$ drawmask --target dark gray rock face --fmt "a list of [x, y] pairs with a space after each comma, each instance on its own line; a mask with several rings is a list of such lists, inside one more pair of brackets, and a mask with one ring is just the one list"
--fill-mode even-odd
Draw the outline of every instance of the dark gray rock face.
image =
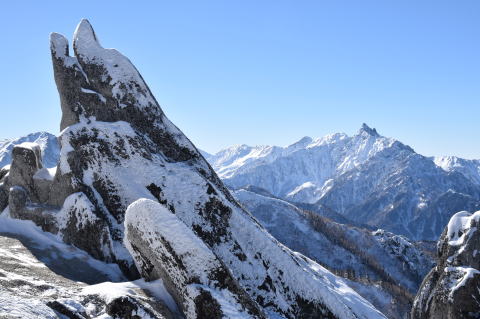
[[[80, 119], [94, 117], [98, 121], [112, 122], [123, 121], [129, 122], [135, 130], [144, 134], [151, 140], [156, 147], [156, 151], [165, 153], [168, 158], [175, 161], [185, 161], [198, 157], [198, 153], [191, 150], [193, 146], [183, 135], [166, 117], [141, 76], [131, 62], [116, 50], [112, 49], [103, 49], [98, 42], [94, 31], [88, 22], [80, 23], [74, 35], [73, 49], [76, 57], [68, 57], [68, 41], [61, 35], [55, 33], [51, 34], [51, 47], [55, 78], [61, 99], [62, 115], [61, 130], [80, 121]], [[188, 145], [179, 145], [175, 139], [179, 137]]]
[[444, 231], [438, 243], [438, 253], [437, 266], [433, 268], [424, 280], [415, 299], [411, 314], [412, 319], [467, 319], [480, 318], [480, 243], [480, 212], [471, 214], [464, 211], [458, 213], [453, 216]]
[[27, 204], [28, 196], [27, 192], [23, 187], [19, 186], [15, 186], [9, 189], [9, 198], [8, 200], [11, 213], [14, 218], [18, 218], [24, 210]]
[[7, 188], [7, 186], [3, 184], [5, 183], [0, 183], [0, 212], [4, 210], [8, 205], [8, 200], [9, 194]]
[[38, 170], [42, 168], [40, 147], [38, 145], [31, 143], [24, 143], [14, 147], [12, 153], [12, 162], [7, 180], [7, 185], [14, 186], [22, 186], [29, 194], [33, 201], [38, 201], [37, 193], [35, 189], [33, 177]]

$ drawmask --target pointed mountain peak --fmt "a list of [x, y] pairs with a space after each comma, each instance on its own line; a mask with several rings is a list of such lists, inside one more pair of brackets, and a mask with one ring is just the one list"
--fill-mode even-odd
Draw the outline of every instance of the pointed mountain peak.
[[358, 134], [362, 134], [364, 132], [371, 136], [378, 137], [380, 136], [376, 130], [377, 129], [369, 127], [366, 123], [363, 123], [360, 129]]

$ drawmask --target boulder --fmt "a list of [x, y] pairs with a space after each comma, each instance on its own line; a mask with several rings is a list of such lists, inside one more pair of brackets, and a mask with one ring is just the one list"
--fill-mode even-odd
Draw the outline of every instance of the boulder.
[[480, 318], [480, 211], [473, 214], [463, 211], [452, 216], [437, 245], [438, 249], [437, 266], [431, 270], [423, 282], [414, 301], [411, 315], [411, 319], [469, 319]]
[[21, 186], [27, 191], [32, 201], [39, 201], [35, 187], [33, 177], [38, 170], [42, 168], [40, 147], [34, 143], [25, 142], [14, 147], [12, 153], [12, 161], [8, 175], [7, 182], [9, 186]]
[[27, 192], [23, 187], [19, 186], [15, 186], [11, 188], [10, 187], [8, 201], [10, 210], [10, 214], [13, 218], [17, 218], [22, 219], [22, 214], [26, 207], [28, 199], [29, 200]]
[[8, 175], [10, 169], [10, 165], [7, 165], [5, 166], [0, 169], [0, 182], [3, 182], [4, 180]]

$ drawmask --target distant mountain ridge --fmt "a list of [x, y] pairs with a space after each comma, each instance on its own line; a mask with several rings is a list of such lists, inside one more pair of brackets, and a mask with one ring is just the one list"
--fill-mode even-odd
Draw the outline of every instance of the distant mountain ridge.
[[237, 189], [250, 185], [262, 188], [277, 197], [293, 202], [325, 206], [357, 224], [366, 224], [406, 236], [414, 240], [436, 240], [454, 211], [473, 210], [480, 208], [480, 161], [448, 157], [426, 157], [417, 153], [410, 147], [392, 138], [382, 136], [375, 130], [364, 123], [356, 135], [351, 136], [341, 133], [332, 134], [316, 139], [305, 137], [287, 147], [237, 145], [224, 149], [213, 155], [203, 154], [229, 188]]

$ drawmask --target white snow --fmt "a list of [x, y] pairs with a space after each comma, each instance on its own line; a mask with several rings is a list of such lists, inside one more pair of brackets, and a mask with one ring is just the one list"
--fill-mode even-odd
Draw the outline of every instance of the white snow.
[[90, 94], [94, 94], [98, 96], [100, 100], [104, 103], [106, 103], [106, 98], [101, 94], [95, 91], [89, 89], [83, 88], [81, 88], [81, 91], [84, 93]]
[[53, 181], [57, 168], [58, 167], [53, 167], [51, 168], [43, 168], [39, 170], [34, 174], [33, 178], [36, 179], [41, 179], [46, 180]]
[[[74, 34], [73, 46], [77, 57], [80, 61], [84, 60], [90, 63], [100, 65], [106, 69], [105, 75], [111, 76], [109, 84], [113, 86], [112, 95], [121, 101], [125, 94], [125, 90], [134, 95], [140, 107], [146, 107], [152, 103], [152, 97], [139, 73], [130, 61], [118, 51], [114, 49], [105, 49], [100, 45], [96, 36], [91, 26], [88, 21], [84, 19], [79, 24]], [[129, 83], [136, 83], [141, 86], [140, 90], [137, 88], [121, 88], [122, 84], [127, 84]], [[107, 83], [107, 77], [103, 80]]]
[[185, 284], [188, 297], [184, 296], [185, 311], [188, 318], [194, 318], [197, 314], [192, 310], [195, 309], [191, 299], [198, 295], [199, 289], [207, 290], [216, 298], [227, 318], [251, 318], [241, 308], [231, 292], [226, 289], [212, 288], [210, 276], [214, 270], [223, 266], [210, 249], [188, 227], [165, 207], [157, 202], [147, 199], [140, 199], [128, 206], [125, 221], [125, 244], [133, 256], [136, 254], [127, 239], [130, 225], [141, 232], [143, 240], [147, 241], [153, 251], [161, 252], [161, 255], [168, 255], [170, 250], [165, 250], [164, 246], [158, 239], [161, 235], [162, 243], [166, 241], [184, 266], [189, 278], [195, 278], [200, 284], [194, 284], [182, 281], [183, 276], [178, 275], [179, 270], [170, 269], [168, 274], [173, 283], [181, 287]]
[[35, 151], [36, 150], [40, 150], [40, 146], [36, 143], [32, 142], [25, 142], [18, 144], [16, 147], [28, 149]]
[[0, 289], [0, 317], [5, 318], [11, 318], [34, 319], [42, 318], [43, 319], [58, 319], [57, 315], [51, 308], [47, 306], [42, 302], [38, 300], [28, 298], [23, 298], [19, 296], [10, 294], [5, 292]]
[[449, 298], [453, 298], [455, 291], [464, 286], [471, 279], [476, 275], [480, 275], [480, 271], [474, 268], [461, 266], [455, 267], [445, 267], [444, 272], [449, 273], [449, 277], [451, 281], [449, 284]]
[[470, 234], [471, 232], [477, 230], [470, 228], [472, 220], [480, 220], [480, 211], [475, 212], [477, 213], [472, 214], [466, 211], [461, 211], [452, 216], [447, 226], [447, 231], [448, 241], [449, 245], [453, 246], [457, 246], [463, 244]]
[[444, 156], [442, 157], [434, 157], [433, 160], [436, 165], [444, 170], [448, 172], [458, 172], [462, 174], [470, 180], [476, 184], [480, 184], [480, 160], [472, 160], [464, 159], [454, 156]]
[[35, 148], [34, 144], [38, 144], [40, 148], [42, 155], [42, 163], [44, 167], [53, 167], [57, 165], [58, 158], [59, 154], [59, 149], [57, 141], [55, 136], [46, 132], [39, 132], [37, 133], [33, 133], [26, 136], [11, 140], [7, 140], [0, 142], [0, 167], [4, 167], [10, 164], [12, 159], [11, 154], [14, 147], [18, 145], [19, 146], [26, 142], [27, 142], [24, 146], [30, 149]]
[[[173, 249], [177, 255], [181, 256], [183, 264], [202, 282], [208, 282], [209, 280], [207, 276], [211, 268], [219, 265], [211, 251], [188, 227], [166, 208], [157, 202], [147, 199], [140, 199], [129, 205], [125, 218], [125, 225], [133, 225], [140, 228], [145, 237], [143, 239], [151, 242], [152, 248], [157, 249], [159, 248], [157, 239], [158, 233], [157, 229], [161, 229], [161, 235], [171, 244]], [[124, 241], [132, 254], [135, 252], [130, 248], [128, 240]], [[125, 238], [129, 235], [127, 226], [125, 229]]]
[[85, 261], [92, 267], [96, 269], [100, 272], [106, 275], [113, 280], [118, 281], [124, 279], [124, 277], [117, 264], [108, 264], [93, 258], [85, 252], [72, 246], [66, 244], [57, 236], [43, 231], [31, 221], [27, 220], [21, 220], [10, 218], [8, 206], [0, 216], [0, 233], [21, 235], [27, 237], [39, 247], [43, 249], [47, 249], [50, 247], [54, 247], [61, 253], [63, 258], [70, 259], [77, 258]]
[[396, 140], [366, 133], [361, 129], [358, 134], [350, 137], [342, 133], [332, 134], [316, 139], [305, 137], [295, 143], [286, 147], [270, 146], [255, 146], [239, 145], [230, 147], [210, 156], [208, 160], [219, 175], [228, 185], [235, 189], [249, 185], [254, 185], [265, 189], [276, 196], [299, 202], [315, 203], [331, 188], [333, 179], [357, 167], [385, 149], [392, 146]]
[[135, 296], [139, 296], [138, 290], [145, 290], [147, 291], [158, 300], [162, 300], [172, 312], [178, 312], [177, 306], [174, 300], [165, 287], [162, 280], [160, 279], [153, 281], [147, 282], [143, 279], [137, 279], [139, 280], [124, 282], [105, 282], [98, 284], [84, 287], [81, 292], [82, 295], [100, 295], [107, 303], [110, 302], [116, 298], [127, 295]]

